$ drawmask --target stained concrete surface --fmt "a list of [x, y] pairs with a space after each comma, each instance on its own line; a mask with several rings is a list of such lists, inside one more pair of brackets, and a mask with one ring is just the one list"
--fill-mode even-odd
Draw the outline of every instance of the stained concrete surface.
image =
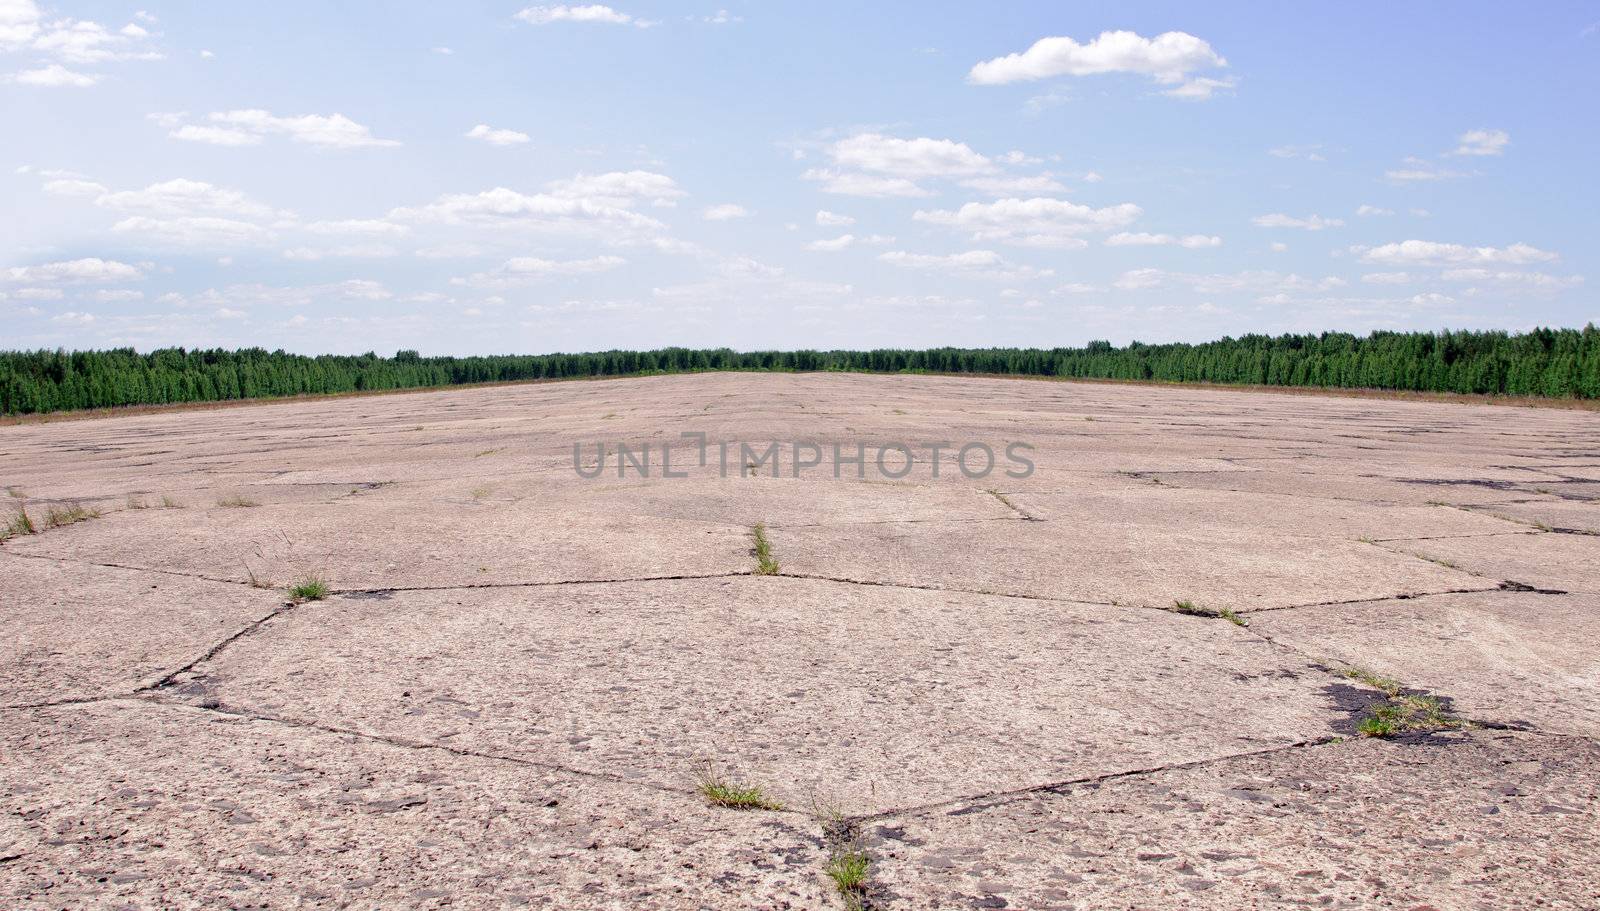
[[[101, 516], [4, 541], [0, 559], [0, 905], [7, 907], [260, 907], [843, 908], [824, 868], [838, 851], [866, 853], [866, 908], [1594, 908], [1600, 649], [1596, 644], [1600, 422], [1583, 412], [1256, 393], [963, 378], [708, 374], [304, 401], [0, 427], [0, 487], [34, 518], [77, 501]], [[895, 478], [741, 465], [739, 441], [832, 444], [1029, 443], [1033, 474], [966, 478], [950, 449]], [[1450, 729], [1371, 740], [1354, 732], [1385, 695], [1343, 675], [1354, 667], [1438, 697]], [[681, 478], [579, 477], [571, 462], [601, 444], [672, 449]], [[696, 791], [707, 767], [730, 783], [759, 785], [781, 811], [713, 808]], [[734, 445], [728, 473], [700, 463], [684, 431]], [[316, 574], [335, 591], [327, 600], [290, 604], [283, 587]], [[752, 527], [764, 524], [777, 574], [758, 576]]]

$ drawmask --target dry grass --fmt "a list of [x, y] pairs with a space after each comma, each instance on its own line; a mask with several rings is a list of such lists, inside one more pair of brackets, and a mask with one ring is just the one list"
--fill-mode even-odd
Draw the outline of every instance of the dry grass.
[[72, 503], [65, 506], [55, 507], [50, 507], [47, 512], [45, 522], [46, 528], [57, 528], [100, 517], [102, 513], [97, 509], [86, 508], [79, 503]]
[[260, 502], [248, 498], [241, 495], [233, 495], [218, 500], [216, 505], [220, 507], [229, 508], [252, 508], [260, 506]]

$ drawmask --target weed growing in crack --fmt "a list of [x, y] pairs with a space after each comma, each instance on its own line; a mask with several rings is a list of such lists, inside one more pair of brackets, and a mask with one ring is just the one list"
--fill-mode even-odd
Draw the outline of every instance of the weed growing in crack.
[[37, 533], [36, 526], [24, 507], [19, 506], [18, 513], [4, 529], [0, 531], [0, 541], [22, 535], [29, 535]]
[[149, 508], [148, 502], [142, 498], [130, 495], [126, 501], [126, 507], [131, 510], [141, 510]]
[[184, 505], [176, 501], [169, 496], [163, 496], [160, 501], [161, 508], [172, 509], [184, 508]]
[[1216, 608], [1197, 605], [1193, 601], [1183, 600], [1173, 601], [1173, 606], [1170, 610], [1177, 613], [1186, 615], [1225, 619], [1237, 626], [1244, 627], [1249, 625], [1247, 620], [1228, 607]]
[[250, 508], [257, 507], [261, 505], [259, 501], [252, 500], [241, 495], [234, 495], [217, 501], [217, 506], [227, 508]]
[[73, 503], [62, 507], [50, 507], [46, 514], [46, 528], [56, 528], [100, 517], [102, 513], [97, 509], [88, 509], [77, 503]]
[[1365, 737], [1383, 738], [1406, 732], [1428, 732], [1459, 729], [1465, 726], [1465, 722], [1449, 713], [1440, 699], [1432, 695], [1417, 693], [1406, 693], [1404, 687], [1396, 681], [1382, 677], [1360, 668], [1353, 667], [1343, 670], [1345, 676], [1382, 692], [1386, 700], [1371, 706], [1370, 714], [1357, 724], [1357, 731]]
[[288, 593], [294, 601], [314, 601], [324, 599], [331, 592], [327, 582], [314, 573], [288, 589]]
[[697, 774], [697, 787], [700, 794], [713, 806], [742, 810], [780, 810], [785, 809], [780, 803], [768, 797], [759, 786], [746, 786], [731, 784], [720, 777], [712, 764], [708, 763]]
[[771, 544], [766, 535], [766, 529], [764, 523], [757, 523], [752, 530], [754, 541], [753, 554], [757, 560], [757, 575], [774, 575], [778, 573], [780, 568], [778, 563], [773, 559]]
[[870, 859], [864, 848], [858, 828], [837, 809], [816, 806], [815, 811], [823, 830], [824, 839], [830, 853], [824, 871], [833, 884], [848, 911], [863, 911], [866, 907], [868, 874], [870, 869]]

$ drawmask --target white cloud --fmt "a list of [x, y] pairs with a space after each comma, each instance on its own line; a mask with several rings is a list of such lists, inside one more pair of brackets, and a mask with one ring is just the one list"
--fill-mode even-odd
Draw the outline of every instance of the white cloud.
[[1218, 91], [1230, 91], [1237, 86], [1237, 78], [1226, 78], [1194, 77], [1176, 87], [1163, 91], [1164, 95], [1185, 100], [1210, 100]]
[[611, 172], [595, 175], [581, 174], [569, 179], [554, 181], [546, 185], [552, 195], [563, 198], [587, 200], [596, 204], [626, 207], [641, 201], [647, 201], [656, 206], [674, 206], [677, 199], [687, 196], [668, 175], [640, 170], [623, 172]]
[[293, 141], [324, 147], [345, 149], [399, 146], [398, 141], [374, 137], [370, 129], [338, 113], [327, 115], [278, 116], [261, 109], [243, 109], [211, 113], [208, 118], [216, 127], [185, 126], [171, 133], [174, 138], [223, 145], [255, 144], [244, 137], [253, 135], [259, 138], [268, 135], [286, 135]]
[[404, 225], [436, 225], [477, 228], [496, 232], [479, 238], [455, 237], [419, 251], [419, 256], [449, 256], [464, 244], [505, 247], [507, 240], [502, 229], [594, 237], [606, 243], [622, 245], [651, 244], [666, 252], [693, 252], [693, 246], [665, 237], [666, 225], [635, 210], [639, 205], [670, 206], [685, 194], [667, 175], [639, 170], [585, 175], [549, 182], [542, 193], [526, 193], [502, 187], [471, 194], [448, 194], [425, 205], [392, 209], [386, 221]]
[[962, 253], [945, 255], [918, 254], [901, 251], [886, 252], [878, 256], [878, 260], [904, 268], [949, 274], [957, 276], [1009, 281], [1054, 275], [1054, 271], [1049, 269], [1042, 270], [1008, 261], [992, 250], [974, 250]]
[[1310, 215], [1303, 218], [1298, 218], [1280, 213], [1274, 213], [1255, 217], [1251, 220], [1256, 226], [1270, 228], [1295, 228], [1313, 231], [1319, 231], [1329, 227], [1339, 227], [1344, 225], [1343, 219], [1327, 218], [1317, 215]]
[[856, 238], [851, 234], [847, 233], [836, 238], [813, 241], [805, 245], [805, 250], [821, 252], [834, 252], [846, 249], [855, 243]]
[[235, 128], [189, 124], [181, 127], [169, 133], [170, 137], [184, 141], [197, 142], [219, 146], [232, 147], [255, 145], [263, 141], [261, 134]]
[[1250, 292], [1258, 294], [1284, 294], [1292, 292], [1323, 291], [1344, 286], [1346, 282], [1338, 277], [1328, 276], [1321, 279], [1309, 279], [1293, 273], [1285, 274], [1272, 271], [1246, 271], [1235, 273], [1200, 274], [1173, 272], [1152, 268], [1144, 268], [1123, 273], [1112, 286], [1124, 290], [1141, 290], [1172, 285], [1187, 286], [1198, 294], [1211, 295], [1233, 292]]
[[733, 220], [748, 217], [751, 213], [742, 206], [737, 204], [728, 203], [709, 206], [702, 211], [702, 218], [708, 221], [722, 221]]
[[1104, 243], [1109, 246], [1147, 246], [1176, 245], [1192, 249], [1219, 247], [1223, 242], [1221, 237], [1198, 234], [1179, 236], [1163, 234], [1119, 232], [1107, 238]]
[[107, 188], [96, 182], [78, 178], [63, 178], [47, 181], [42, 187], [45, 192], [57, 195], [72, 196], [95, 197], [106, 193]]
[[7, 77], [7, 81], [23, 85], [42, 87], [90, 87], [100, 80], [100, 76], [72, 71], [59, 64], [53, 63], [36, 69], [20, 71]]
[[561, 5], [528, 7], [515, 14], [514, 18], [531, 25], [544, 25], [565, 22], [629, 25], [647, 29], [657, 23], [637, 18], [604, 5], [593, 4], [576, 6]]
[[272, 208], [256, 201], [239, 191], [218, 187], [207, 182], [177, 178], [136, 190], [104, 194], [96, 199], [96, 205], [121, 211], [168, 215], [220, 214], [248, 217], [268, 217], [277, 213]]
[[114, 232], [129, 235], [134, 243], [141, 245], [192, 247], [237, 246], [261, 244], [271, 239], [271, 233], [259, 225], [232, 219], [207, 216], [156, 218], [145, 216], [134, 216], [118, 222], [111, 227]]
[[75, 311], [67, 311], [50, 318], [52, 322], [71, 325], [86, 326], [95, 322], [96, 317], [92, 314]]
[[586, 259], [561, 261], [530, 257], [519, 257], [510, 259], [491, 272], [480, 273], [464, 278], [452, 279], [452, 284], [481, 288], [506, 288], [554, 277], [590, 275], [612, 270], [626, 264], [627, 260], [614, 256], [600, 256]]
[[1404, 167], [1387, 170], [1384, 175], [1389, 180], [1400, 183], [1438, 181], [1468, 176], [1460, 172], [1441, 168], [1435, 163], [1415, 157], [1409, 157], [1404, 160]]
[[1401, 265], [1477, 265], [1506, 264], [1517, 265], [1556, 260], [1558, 255], [1521, 243], [1515, 243], [1503, 248], [1489, 247], [1473, 247], [1457, 244], [1432, 242], [1412, 239], [1371, 248], [1352, 247], [1350, 252], [1360, 254], [1363, 262], [1378, 264]]
[[1324, 162], [1327, 158], [1319, 151], [1324, 147], [1318, 144], [1304, 146], [1286, 145], [1273, 148], [1268, 150], [1268, 154], [1276, 157], [1288, 159], [1302, 159], [1314, 162]]
[[[0, 34], [29, 35], [25, 45], [33, 51], [56, 57], [68, 63], [79, 64], [94, 64], [118, 61], [161, 59], [163, 55], [151, 49], [145, 40], [151, 34], [140, 26], [131, 23], [117, 32], [92, 21], [64, 19], [41, 23], [36, 17], [37, 9], [30, 3], [17, 4], [13, 1], [3, 5], [11, 9], [0, 13]], [[29, 6], [35, 17], [31, 25], [21, 20], [30, 15]], [[20, 24], [6, 25], [8, 19]]]
[[1458, 146], [1453, 154], [1461, 156], [1498, 156], [1503, 154], [1506, 147], [1510, 142], [1509, 134], [1502, 130], [1492, 130], [1481, 129], [1469, 131], [1458, 137]]
[[974, 241], [994, 241], [1025, 246], [1080, 248], [1086, 245], [1077, 235], [1114, 230], [1128, 226], [1143, 213], [1139, 206], [1127, 203], [1097, 209], [1057, 199], [1037, 197], [1029, 199], [1007, 198], [988, 203], [966, 203], [958, 210], [916, 211], [913, 220], [970, 231]]
[[464, 134], [466, 138], [476, 139], [497, 146], [506, 146], [526, 143], [530, 141], [530, 137], [524, 133], [508, 129], [495, 129], [480, 123]]
[[1519, 287], [1535, 290], [1554, 291], [1577, 286], [1584, 282], [1583, 276], [1555, 276], [1540, 272], [1505, 270], [1491, 270], [1479, 268], [1444, 269], [1439, 275], [1444, 281], [1490, 284], [1506, 287]]
[[911, 179], [930, 177], [956, 177], [991, 173], [997, 169], [994, 162], [963, 143], [950, 140], [922, 137], [906, 140], [875, 133], [863, 133], [837, 141], [829, 147], [828, 153], [838, 166]]
[[1001, 177], [978, 177], [960, 181], [961, 186], [995, 196], [1065, 192], [1067, 188], [1053, 177], [1047, 174], [1031, 176]]
[[1392, 216], [1395, 214], [1394, 210], [1385, 208], [1378, 207], [1366, 204], [1361, 204], [1356, 211], [1357, 216], [1364, 217], [1371, 217], [1376, 216], [1383, 217]]
[[19, 289], [11, 293], [11, 297], [21, 300], [32, 300], [36, 301], [53, 300], [61, 300], [64, 296], [64, 292], [58, 288], [30, 288]]
[[144, 274], [139, 268], [119, 261], [91, 257], [31, 266], [10, 267], [4, 270], [4, 277], [11, 282], [33, 284], [45, 284], [56, 283], [73, 284], [80, 283], [99, 284], [144, 279]]
[[353, 258], [376, 259], [397, 256], [399, 251], [387, 244], [365, 243], [324, 247], [296, 247], [283, 250], [282, 255], [285, 259], [296, 261], [316, 261], [332, 258]]
[[989, 85], [1036, 80], [1066, 75], [1079, 76], [1113, 73], [1131, 73], [1147, 75], [1162, 83], [1170, 84], [1182, 82], [1190, 73], [1205, 69], [1226, 67], [1227, 63], [1206, 41], [1184, 32], [1166, 32], [1153, 38], [1145, 38], [1131, 31], [1106, 31], [1084, 45], [1068, 37], [1046, 37], [1035, 42], [1028, 50], [978, 63], [969, 71], [968, 80], [974, 84]]
[[40, 30], [41, 11], [33, 0], [0, 0], [0, 49], [10, 50], [20, 48], [32, 40]]
[[829, 193], [870, 198], [906, 197], [926, 197], [932, 194], [912, 181], [898, 177], [886, 177], [846, 172], [823, 168], [813, 168], [803, 172], [802, 179], [822, 182], [822, 190]]
[[854, 224], [856, 219], [848, 215], [838, 214], [825, 210], [820, 210], [816, 213], [815, 221], [818, 226], [846, 226]]
[[1282, 242], [1273, 242], [1268, 245], [1271, 252], [1278, 253], [1286, 252], [1289, 248], [1287, 244]]
[[1361, 280], [1368, 283], [1381, 284], [1409, 284], [1417, 280], [1408, 272], [1374, 272], [1363, 275]]

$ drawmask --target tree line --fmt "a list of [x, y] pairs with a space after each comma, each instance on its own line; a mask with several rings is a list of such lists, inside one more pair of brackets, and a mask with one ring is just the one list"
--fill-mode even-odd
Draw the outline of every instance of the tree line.
[[10, 415], [117, 406], [198, 402], [515, 381], [713, 371], [840, 371], [886, 373], [960, 373], [1420, 391], [1600, 399], [1600, 332], [1592, 323], [1583, 329], [1538, 329], [1524, 333], [1481, 331], [1334, 333], [1229, 338], [1197, 344], [1131, 344], [1119, 347], [1100, 340], [1078, 348], [911, 349], [758, 351], [674, 348], [565, 354], [423, 357], [416, 353], [308, 356], [255, 348], [235, 350], [167, 348], [141, 354], [131, 348], [83, 351], [0, 351], [0, 414]]

